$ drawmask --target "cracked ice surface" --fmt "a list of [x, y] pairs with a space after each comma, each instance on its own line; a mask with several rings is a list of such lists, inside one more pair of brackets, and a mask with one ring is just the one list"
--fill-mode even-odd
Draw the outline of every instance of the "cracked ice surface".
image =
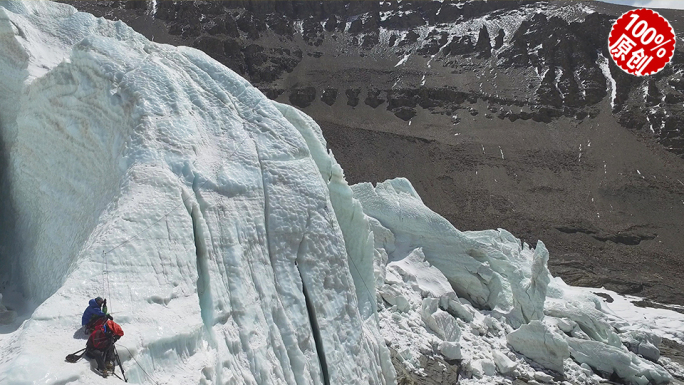
[[[682, 318], [671, 315], [660, 331], [634, 324], [619, 316], [588, 289], [570, 287], [558, 278], [553, 278], [547, 268], [548, 252], [540, 241], [534, 250], [504, 230], [460, 232], [424, 205], [408, 180], [400, 178], [377, 184], [361, 183], [351, 187], [370, 219], [380, 266], [378, 272], [379, 315], [382, 335], [405, 371], [427, 376], [420, 364], [421, 358], [439, 356], [449, 359], [461, 359], [461, 384], [511, 383], [516, 378], [546, 382], [565, 379], [574, 384], [598, 384], [604, 380], [594, 373], [614, 374], [628, 384], [665, 383], [673, 379], [669, 372], [681, 373], [681, 368], [672, 366], [671, 360], [658, 359], [659, 334], [671, 335], [668, 329]], [[628, 345], [641, 356], [629, 350]]]
[[[385, 344], [378, 343], [374, 306], [368, 297], [358, 300], [344, 240], [346, 224], [338, 223], [329, 191], [302, 133], [264, 96], [242, 78], [197, 50], [151, 43], [124, 24], [98, 19], [61, 4], [34, 2], [0, 2], [0, 101], [3, 137], [10, 152], [13, 191], [23, 248], [13, 279], [30, 300], [41, 305], [12, 333], [0, 334], [0, 383], [96, 383], [99, 378], [84, 361], [65, 365], [63, 356], [85, 345], [75, 334], [87, 298], [106, 294], [114, 317], [127, 333], [119, 344], [124, 366], [132, 382], [149, 382], [142, 368], [158, 382], [191, 383], [257, 383], [322, 384], [325, 361], [330, 383], [341, 383], [350, 378], [375, 385], [394, 381]], [[373, 272], [372, 260], [358, 252], [354, 258], [359, 270]], [[302, 290], [307, 290], [316, 325], [311, 322]], [[108, 265], [108, 285], [103, 289], [103, 265]], [[143, 368], [130, 359], [131, 353]]]

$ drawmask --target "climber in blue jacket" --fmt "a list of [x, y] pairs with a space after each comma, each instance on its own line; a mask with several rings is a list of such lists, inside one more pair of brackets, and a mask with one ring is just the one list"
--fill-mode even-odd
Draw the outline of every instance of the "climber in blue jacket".
[[[100, 297], [98, 297], [89, 301], [89, 306], [85, 310], [82, 317], [82, 325], [85, 326], [89, 324], [90, 322], [100, 318], [106, 320], [106, 318], [109, 318], [106, 313], [106, 300], [104, 300]], [[104, 305], [104, 311], [101, 309]]]

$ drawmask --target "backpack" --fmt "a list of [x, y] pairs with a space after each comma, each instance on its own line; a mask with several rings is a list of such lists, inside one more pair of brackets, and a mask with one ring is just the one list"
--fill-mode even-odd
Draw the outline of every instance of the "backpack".
[[109, 320], [101, 325], [103, 326], [95, 329], [91, 334], [85, 346], [99, 350], [104, 350], [117, 341], [124, 333], [121, 327], [112, 320]]
[[108, 320], [103, 326], [103, 330], [108, 334], [111, 333], [111, 335], [115, 337], [116, 341], [117, 340], [124, 335], [124, 333], [121, 327], [116, 323], [112, 320]]

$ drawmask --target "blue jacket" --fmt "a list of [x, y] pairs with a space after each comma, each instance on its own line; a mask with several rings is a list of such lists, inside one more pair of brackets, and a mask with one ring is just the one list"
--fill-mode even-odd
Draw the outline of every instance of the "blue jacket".
[[84, 312], [82, 318], [82, 325], [86, 325], [91, 319], [94, 316], [105, 316], [105, 313], [103, 313], [100, 307], [97, 303], [95, 299], [92, 299], [89, 301], [89, 305]]

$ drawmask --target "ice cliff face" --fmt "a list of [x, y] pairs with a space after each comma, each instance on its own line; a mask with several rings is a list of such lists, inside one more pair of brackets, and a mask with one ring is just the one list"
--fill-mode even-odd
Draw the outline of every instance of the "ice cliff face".
[[[108, 298], [111, 311], [126, 333], [118, 345], [130, 382], [225, 384], [396, 384], [394, 363], [401, 373], [421, 374], [424, 357], [438, 357], [448, 364], [461, 363], [466, 384], [523, 378], [549, 381], [568, 378], [577, 383], [599, 383], [596, 373], [615, 374], [629, 384], [666, 383], [671, 377], [657, 361], [657, 338], [646, 332], [620, 335], [594, 295], [578, 296], [547, 272], [548, 253], [541, 242], [534, 250], [504, 230], [462, 233], [425, 206], [407, 179], [348, 186], [315, 121], [295, 109], [269, 100], [245, 80], [199, 51], [151, 43], [122, 23], [95, 18], [64, 5], [39, 2], [1, 2], [0, 13], [0, 123], [6, 159], [14, 224], [9, 251], [0, 258], [2, 291], [23, 293], [23, 308], [0, 300], [0, 383], [19, 384], [95, 383], [101, 379], [84, 363], [64, 364], [63, 356], [84, 346], [78, 322], [88, 299], [100, 295]], [[650, 361], [640, 357], [622, 345], [626, 341]]]
[[420, 198], [409, 182], [404, 179], [397, 179], [373, 188], [370, 184], [361, 184], [354, 186], [355, 195], [363, 202], [364, 211], [370, 216], [378, 220], [385, 231], [390, 231], [395, 239], [381, 247], [387, 252], [389, 261], [402, 260], [421, 247], [424, 258], [441, 271], [459, 296], [467, 299], [479, 307], [489, 309], [506, 317], [511, 325], [517, 326], [543, 317], [543, 306], [550, 275], [547, 268], [548, 253], [541, 241], [533, 251], [527, 245], [523, 248], [518, 240], [505, 230], [480, 232], [469, 235], [458, 231], [445, 219], [425, 207]]
[[[353, 217], [340, 222], [352, 194], [346, 185], [338, 187], [335, 179], [324, 180], [320, 171], [330, 167], [314, 157], [326, 148], [300, 115], [286, 106], [276, 106], [243, 79], [197, 50], [152, 44], [123, 24], [100, 20], [64, 5], [34, 2], [8, 2], [0, 7], [0, 74], [3, 140], [11, 163], [9, 172], [21, 252], [2, 263], [27, 298], [41, 304], [22, 327], [3, 340], [0, 382], [19, 383], [92, 382], [94, 374], [82, 366], [63, 364], [64, 354], [80, 348], [84, 342], [72, 338], [87, 299], [99, 295], [108, 296], [113, 313], [126, 332], [122, 358], [132, 355], [155, 374], [157, 382], [172, 379], [185, 383], [344, 383], [351, 379], [374, 384], [392, 383], [393, 373], [386, 347], [377, 339], [374, 296], [356, 296], [355, 281], [372, 269], [372, 239], [368, 230], [358, 246], [343, 239], [356, 236]], [[129, 368], [131, 380], [150, 381], [139, 366]], [[374, 280], [366, 279], [371, 293]], [[349, 272], [352, 259], [357, 269]]]

